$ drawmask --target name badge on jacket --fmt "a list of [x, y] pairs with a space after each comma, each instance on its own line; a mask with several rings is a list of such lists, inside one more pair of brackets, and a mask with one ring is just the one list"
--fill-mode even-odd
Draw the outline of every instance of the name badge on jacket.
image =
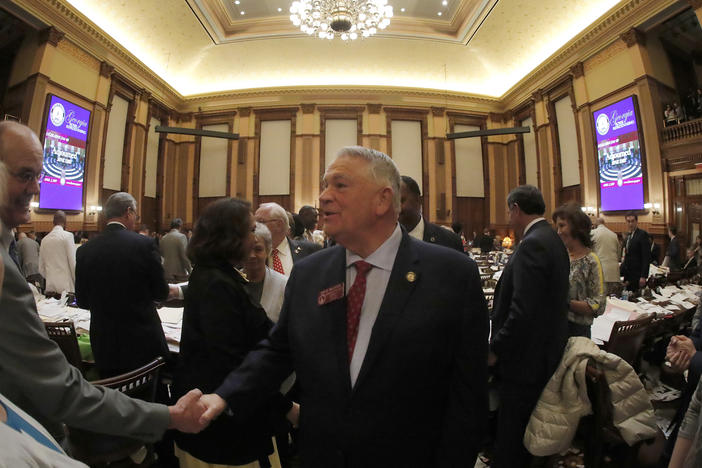
[[340, 299], [344, 297], [345, 289], [345, 285], [343, 282], [338, 284], [324, 290], [319, 293], [317, 301], [319, 306], [327, 304], [335, 301]]

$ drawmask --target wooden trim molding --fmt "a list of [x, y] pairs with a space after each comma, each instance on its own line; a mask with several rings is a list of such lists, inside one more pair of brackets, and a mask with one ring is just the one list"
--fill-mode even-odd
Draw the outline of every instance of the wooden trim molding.
[[620, 37], [625, 43], [629, 48], [635, 45], [646, 46], [646, 38], [645, 34], [634, 27], [632, 28], [620, 35]]
[[53, 26], [48, 26], [50, 27], [44, 29], [39, 32], [39, 43], [42, 44], [48, 43], [55, 47], [58, 46], [59, 42], [65, 37], [65, 33], [59, 30]]

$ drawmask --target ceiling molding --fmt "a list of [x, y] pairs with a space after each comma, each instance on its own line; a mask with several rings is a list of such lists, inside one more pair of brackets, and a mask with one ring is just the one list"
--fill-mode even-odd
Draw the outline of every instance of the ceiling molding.
[[[216, 44], [223, 44], [254, 40], [277, 38], [305, 37], [306, 34], [292, 24], [287, 15], [279, 15], [270, 17], [234, 20], [227, 9], [223, 5], [222, 0], [185, 0], [210, 36], [214, 38]], [[492, 8], [500, 0], [459, 0], [460, 4], [451, 19], [420, 18], [394, 15], [390, 27], [377, 33], [375, 37], [385, 37], [458, 43], [466, 44], [468, 40], [477, 30]]]
[[[64, 32], [66, 37], [85, 51], [99, 61], [108, 60], [119, 72], [137, 81], [149, 80], [155, 95], [174, 107], [182, 101], [183, 96], [152, 71], [144, 64], [118, 44], [114, 39], [104, 34], [88, 19], [59, 0], [14, 0], [19, 6], [45, 23], [54, 25]], [[134, 71], [138, 72], [139, 76], [135, 75]]]
[[501, 98], [506, 108], [513, 108], [529, 98], [531, 91], [562, 73], [567, 73], [569, 68], [579, 61], [583, 62], [616, 41], [620, 40], [620, 36], [634, 26], [642, 23], [647, 19], [675, 4], [677, 0], [630, 0], [612, 11], [609, 15], [590, 27], [570, 41], [525, 77], [510, 88]]

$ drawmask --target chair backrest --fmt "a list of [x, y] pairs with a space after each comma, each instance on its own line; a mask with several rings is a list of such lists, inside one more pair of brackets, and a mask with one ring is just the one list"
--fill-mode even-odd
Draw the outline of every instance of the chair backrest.
[[[123, 437], [106, 435], [69, 427], [69, 445], [73, 457], [89, 465], [96, 465], [105, 466], [127, 458], [132, 454], [141, 449], [145, 445], [142, 441]], [[165, 364], [165, 360], [158, 356], [155, 360], [136, 370], [118, 376], [90, 382], [95, 385], [99, 385], [117, 390], [129, 396], [151, 402], [155, 401], [159, 370]], [[139, 466], [148, 466], [147, 463]]]
[[637, 371], [641, 349], [648, 328], [653, 319], [653, 314], [636, 320], [628, 321], [615, 322], [611, 332], [609, 341], [606, 348], [607, 352], [618, 355], [626, 361]]
[[163, 357], [158, 357], [144, 366], [124, 374], [91, 382], [95, 385], [100, 385], [115, 389], [131, 397], [151, 402], [155, 399], [160, 368], [165, 365], [165, 361]]
[[44, 324], [48, 335], [59, 347], [70, 364], [82, 371], [83, 371], [83, 365], [74, 324], [71, 320], [66, 322], [45, 322]]

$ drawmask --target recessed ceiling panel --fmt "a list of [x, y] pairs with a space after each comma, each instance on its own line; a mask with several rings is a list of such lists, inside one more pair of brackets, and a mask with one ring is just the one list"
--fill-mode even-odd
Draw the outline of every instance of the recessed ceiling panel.
[[[363, 40], [348, 42], [310, 38], [296, 30], [278, 9], [290, 3], [282, 0], [240, 0], [239, 6], [228, 0], [171, 0], [165, 9], [163, 0], [65, 0], [113, 38], [184, 96], [190, 96], [268, 87], [320, 86], [385, 86], [418, 88], [499, 97], [566, 43], [624, 0], [449, 0], [445, 7], [440, 0], [400, 0], [390, 2], [397, 12], [386, 33]], [[247, 20], [234, 20], [238, 8], [251, 15]], [[397, 15], [401, 3], [413, 17]], [[445, 8], [442, 19], [430, 15], [440, 7]], [[219, 41], [232, 33], [228, 41]]]

